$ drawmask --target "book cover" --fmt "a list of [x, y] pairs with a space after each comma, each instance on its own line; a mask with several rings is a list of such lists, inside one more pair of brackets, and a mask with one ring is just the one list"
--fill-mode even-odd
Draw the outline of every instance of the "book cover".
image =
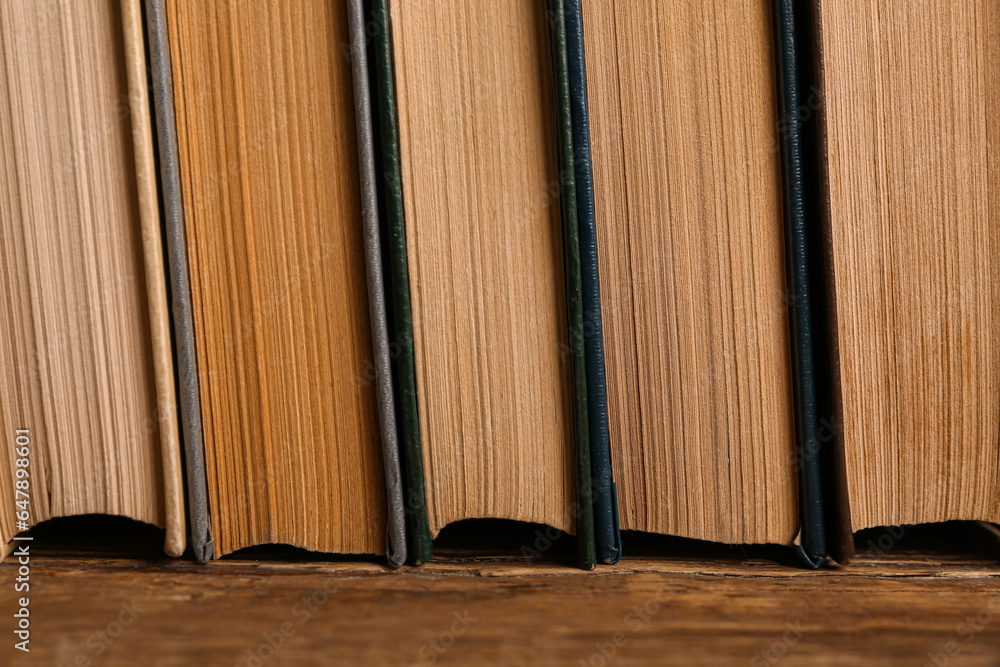
[[578, 558], [581, 569], [592, 569], [596, 564], [594, 488], [592, 484], [591, 444], [589, 398], [588, 358], [586, 352], [585, 306], [577, 182], [576, 177], [577, 162], [574, 151], [575, 128], [573, 115], [566, 14], [563, 0], [554, 0], [550, 3], [549, 26], [551, 31], [557, 102], [560, 176], [559, 180], [561, 209], [563, 229], [570, 368], [573, 393], [573, 417], [577, 487], [577, 530]]
[[591, 155], [581, 0], [565, 0], [565, 13], [567, 62], [572, 123], [574, 161], [573, 170], [575, 180], [583, 310], [583, 337], [589, 419], [591, 490], [593, 501], [596, 559], [611, 564], [618, 562], [621, 556], [621, 543], [618, 519], [617, 494], [610, 461], [610, 451], [598, 264], [594, 197]]
[[[418, 564], [432, 558], [433, 552], [426, 512], [423, 471], [417, 406], [406, 238], [399, 158], [399, 148], [392, 55], [392, 34], [388, 2], [384, 0], [372, 0], [374, 79], [378, 145], [380, 203], [384, 208], [383, 223], [387, 230], [384, 251], [390, 277], [388, 295], [392, 311], [392, 340], [397, 351], [394, 357], [394, 376], [398, 406], [402, 466], [406, 484], [406, 513], [411, 562]], [[572, 370], [575, 477], [578, 481], [578, 496], [575, 503], [580, 565], [588, 570], [595, 564], [591, 455], [585, 342], [584, 305], [575, 178], [574, 126], [570, 103], [570, 79], [564, 11], [562, 3], [553, 3], [548, 14], [557, 92], [560, 167], [559, 196], [563, 226], [567, 289], [569, 343], [567, 352]], [[615, 524], [610, 512], [602, 513], [602, 526]], [[605, 464], [599, 478], [610, 480], [610, 467]], [[613, 562], [613, 556], [603, 555], [601, 559]], [[602, 506], [602, 511], [614, 506], [610, 502]]]
[[407, 560], [404, 520], [404, 498], [400, 466], [395, 404], [393, 393], [385, 288], [382, 268], [381, 245], [372, 109], [366, 48], [365, 18], [363, 0], [350, 0], [348, 6], [351, 41], [351, 60], [354, 88], [361, 186], [370, 318], [373, 343], [376, 388], [377, 392], [385, 472], [388, 516], [387, 527], [387, 558], [390, 565], [398, 567]]
[[190, 540], [195, 557], [202, 562], [207, 562], [212, 556], [214, 548], [209, 518], [196, 350], [194, 335], [186, 236], [179, 169], [171, 64], [164, 0], [146, 0], [146, 14], [155, 122], [158, 145], [159, 169], [167, 251], [180, 400], [181, 427], [186, 474]]
[[165, 551], [172, 556], [180, 556], [187, 547], [183, 474], [174, 362], [160, 211], [159, 190], [155, 161], [154, 136], [147, 78], [146, 38], [143, 24], [141, 0], [127, 0], [121, 3], [130, 103], [130, 121], [132, 125], [147, 293], [149, 302], [151, 339], [154, 361], [160, 443], [163, 466], [164, 497], [167, 520]]
[[800, 44], [799, 26], [796, 3], [791, 0], [780, 0], [774, 6], [776, 67], [778, 74], [778, 121], [784, 203], [785, 245], [787, 284], [787, 301], [794, 388], [797, 460], [801, 530], [795, 546], [803, 560], [812, 567], [818, 567], [827, 559], [820, 449], [822, 445], [818, 410], [812, 309], [814, 305], [810, 275], [810, 258], [807, 228], [811, 219], [807, 215], [805, 167], [803, 163], [803, 105], [799, 62], [802, 50], [808, 43]]
[[376, 180], [381, 208], [384, 259], [388, 269], [387, 297], [391, 312], [390, 335], [394, 345], [393, 372], [398, 423], [400, 460], [404, 486], [404, 509], [407, 527], [409, 561], [418, 565], [433, 558], [433, 547], [427, 520], [415, 374], [412, 320], [404, 211], [401, 181], [389, 9], [387, 0], [372, 0], [370, 9], [375, 28], [371, 49], [373, 63], [372, 78], [374, 82], [373, 117], [377, 115], [377, 123], [374, 128], [377, 146], [375, 157], [381, 177]]

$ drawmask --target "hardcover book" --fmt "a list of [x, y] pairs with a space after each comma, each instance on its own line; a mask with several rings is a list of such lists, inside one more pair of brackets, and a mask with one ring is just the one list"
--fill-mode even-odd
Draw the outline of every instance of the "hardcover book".
[[[394, 281], [397, 339], [413, 345], [413, 383], [399, 370], [400, 396], [415, 396], [416, 412], [401, 421], [410, 498], [418, 518], [410, 525], [424, 545], [420, 561], [430, 554], [430, 540], [446, 525], [467, 518], [498, 518], [546, 524], [577, 536], [581, 565], [592, 568], [595, 561], [591, 488], [588, 393], [583, 331], [584, 306], [574, 168], [575, 159], [565, 24], [561, 2], [547, 8], [533, 2], [465, 7], [426, 0], [390, 4], [391, 30], [377, 34], [378, 48], [392, 47], [392, 63], [384, 62], [378, 80], [383, 161], [388, 168], [390, 259], [396, 277], [405, 270], [405, 283]], [[399, 173], [397, 190], [393, 141], [397, 136]]]
[[[366, 106], [367, 85], [357, 6], [313, 0], [291, 4], [269, 1], [221, 6], [150, 0], [154, 51], [169, 69], [153, 69], [163, 93], [161, 143], [176, 141], [176, 162], [162, 161], [168, 204], [168, 224], [178, 329], [178, 358], [184, 374], [185, 431], [195, 489], [204, 482], [205, 498], [192, 498], [192, 524], [209, 558], [261, 543], [284, 543], [315, 551], [385, 555], [393, 565], [405, 559], [393, 399], [388, 383], [388, 347], [375, 215], [372, 205], [371, 135]], [[338, 46], [351, 43], [349, 59]]]
[[581, 6], [593, 182], [593, 222], [606, 384], [605, 420], [621, 530], [649, 532], [735, 544], [794, 545], [813, 567], [825, 560], [822, 496], [817, 458], [805, 455], [817, 430], [810, 339], [809, 286], [805, 275], [799, 141], [794, 123], [797, 89], [793, 21], [790, 3], [749, 2], [723, 8], [689, 3], [618, 3], [600, 0]]
[[186, 548], [182, 473], [171, 341], [141, 15], [139, 0], [42, 4], [0, 1], [0, 47], [5, 65], [0, 71], [0, 292], [0, 429], [14, 440], [0, 461], [0, 544], [6, 552], [16, 535], [49, 518], [90, 514], [122, 515], [165, 529], [165, 552], [179, 557]]
[[992, 139], [998, 127], [1000, 8], [995, 2], [932, 0], [915, 12], [910, 4], [895, 0], [838, 3], [819, 0], [812, 5], [817, 69], [819, 195], [825, 243], [836, 441], [834, 463], [838, 521], [831, 549], [841, 562], [853, 555], [852, 533], [865, 528], [963, 520], [1000, 521], [1000, 462], [996, 446], [1000, 424], [998, 378], [998, 334], [1000, 174], [998, 144]]

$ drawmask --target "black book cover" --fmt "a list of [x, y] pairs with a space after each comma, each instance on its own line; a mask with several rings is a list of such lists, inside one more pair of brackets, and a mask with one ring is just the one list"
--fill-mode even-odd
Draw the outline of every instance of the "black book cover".
[[787, 283], [787, 300], [795, 402], [796, 438], [801, 530], [796, 548], [804, 561], [813, 568], [824, 564], [827, 555], [823, 479], [821, 473], [821, 450], [825, 440], [829, 440], [820, 411], [815, 318], [823, 313], [822, 299], [815, 281], [815, 255], [811, 241], [821, 222], [814, 213], [809, 182], [814, 170], [805, 155], [811, 147], [804, 136], [808, 129], [804, 123], [809, 119], [808, 91], [802, 88], [809, 78], [809, 62], [801, 63], [811, 53], [812, 41], [802, 31], [808, 8], [792, 0], [778, 0], [774, 5], [774, 37], [777, 75], [778, 121], [784, 202], [785, 246]]

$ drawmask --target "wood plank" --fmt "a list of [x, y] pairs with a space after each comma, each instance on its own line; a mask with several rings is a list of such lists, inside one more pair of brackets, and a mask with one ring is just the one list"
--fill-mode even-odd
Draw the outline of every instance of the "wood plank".
[[[9, 639], [0, 650], [4, 664], [310, 665], [343, 664], [528, 664], [603, 665], [601, 650], [614, 653], [613, 664], [877, 664], [924, 665], [954, 642], [950, 665], [989, 665], [1000, 661], [1000, 573], [996, 559], [981, 555], [864, 552], [851, 567], [816, 571], [755, 558], [637, 557], [588, 573], [545, 560], [455, 555], [415, 568], [391, 571], [374, 561], [259, 561], [246, 558], [217, 561], [205, 566], [155, 557], [119, 558], [41, 549], [32, 560], [32, 653], [27, 660], [14, 655]], [[0, 567], [0, 614], [13, 613], [15, 565], [11, 558]], [[259, 663], [251, 658], [269, 655], [266, 637], [276, 638], [285, 630], [279, 651]], [[132, 608], [138, 616], [119, 632], [118, 622], [130, 622]]]

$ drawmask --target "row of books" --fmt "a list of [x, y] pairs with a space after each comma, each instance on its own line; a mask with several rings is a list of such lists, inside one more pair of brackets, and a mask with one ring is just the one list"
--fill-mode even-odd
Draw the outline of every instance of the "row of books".
[[729, 543], [789, 545], [810, 565], [851, 558], [853, 533], [867, 527], [1000, 518], [1000, 326], [1000, 188], [997, 145], [1000, 7], [985, 0], [889, 0], [696, 2], [359, 0], [240, 1], [112, 0], [48, 3], [0, 2], [0, 425], [11, 446], [0, 467], [1, 543], [51, 517], [98, 513], [126, 516], [164, 528], [166, 553], [208, 560], [257, 544], [282, 543], [322, 552], [384, 555], [392, 566], [427, 561], [441, 528], [467, 518], [495, 518], [544, 524], [575, 536], [581, 567], [619, 560], [625, 530]]

